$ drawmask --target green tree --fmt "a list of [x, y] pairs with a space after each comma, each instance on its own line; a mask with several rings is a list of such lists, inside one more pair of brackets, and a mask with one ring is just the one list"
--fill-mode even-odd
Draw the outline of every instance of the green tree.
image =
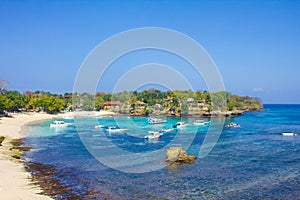
[[44, 110], [46, 110], [47, 112], [54, 113], [52, 112], [57, 112], [65, 108], [65, 102], [61, 99], [55, 99], [57, 98], [47, 96], [42, 99], [43, 103], [44, 107], [45, 105]]
[[95, 105], [95, 103], [93, 97], [89, 95], [85, 95], [82, 100], [81, 103], [82, 103], [81, 108], [84, 110], [88, 111], [92, 111], [94, 109]]
[[95, 97], [95, 108], [100, 109], [102, 109], [104, 106], [104, 100], [102, 96], [98, 95]]
[[236, 110], [236, 102], [230, 101], [227, 103], [227, 106], [229, 111], [233, 111]]
[[28, 102], [28, 98], [25, 96], [21, 94], [17, 91], [7, 91], [5, 94], [6, 97], [11, 100], [12, 105], [10, 109], [12, 111], [16, 111], [20, 109], [25, 108], [25, 107]]
[[7, 96], [0, 95], [0, 113], [2, 113], [6, 110], [9, 110], [11, 108], [12, 104], [11, 100], [6, 97]]
[[131, 109], [135, 109], [137, 101], [137, 98], [133, 96], [129, 98], [131, 99], [129, 101]]
[[219, 92], [213, 93], [211, 94], [211, 98], [212, 106], [213, 110], [217, 110], [226, 111], [227, 109], [227, 99], [228, 93], [224, 91]]
[[108, 93], [103, 96], [104, 101], [112, 101], [112, 94]]
[[198, 90], [195, 94], [195, 96], [197, 100], [197, 101], [201, 101], [205, 98], [203, 98], [203, 93], [199, 91]]
[[150, 107], [145, 107], [145, 112], [144, 110], [145, 114], [146, 115], [148, 115], [154, 112], [153, 111]]
[[66, 102], [62, 99], [56, 98], [53, 96], [46, 95], [42, 96], [36, 96], [31, 98], [28, 103], [27, 106], [29, 109], [36, 109], [39, 111], [44, 111], [50, 113], [58, 112], [66, 108]]

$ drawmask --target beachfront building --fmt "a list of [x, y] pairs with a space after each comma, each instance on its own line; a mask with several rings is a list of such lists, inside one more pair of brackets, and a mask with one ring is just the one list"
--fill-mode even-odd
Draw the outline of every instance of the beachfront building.
[[105, 102], [104, 103], [104, 110], [117, 111], [119, 111], [120, 105], [121, 105], [123, 104], [119, 101], [107, 101]]

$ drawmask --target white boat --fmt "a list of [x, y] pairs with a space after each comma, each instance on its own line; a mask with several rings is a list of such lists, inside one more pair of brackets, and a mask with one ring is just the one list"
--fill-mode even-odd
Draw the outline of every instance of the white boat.
[[157, 131], [148, 131], [149, 135], [148, 135], [143, 138], [148, 139], [155, 139], [161, 137], [163, 134]]
[[105, 128], [105, 125], [96, 125], [95, 128], [97, 129], [101, 128]]
[[176, 128], [182, 128], [188, 126], [186, 125], [189, 125], [184, 122], [177, 122], [176, 124]]
[[199, 120], [195, 120], [194, 123], [195, 126], [203, 126], [211, 124], [210, 123], [210, 121]]
[[149, 134], [153, 135], [157, 135], [162, 134], [158, 131], [148, 131]]
[[121, 129], [114, 126], [111, 126], [107, 128], [106, 131], [112, 133], [120, 133], [128, 131], [128, 129]]
[[48, 126], [53, 127], [66, 127], [72, 125], [72, 123], [67, 123], [63, 121], [56, 120]]
[[172, 128], [168, 128], [170, 129], [161, 129], [161, 132], [174, 132], [176, 130]]
[[157, 118], [149, 118], [148, 121], [149, 124], [159, 124], [166, 123], [166, 120]]
[[286, 132], [281, 134], [284, 136], [297, 136], [297, 134], [295, 133], [290, 132]]
[[225, 125], [225, 127], [229, 128], [233, 128], [240, 127], [240, 125], [236, 123], [232, 122], [230, 122], [230, 123]]

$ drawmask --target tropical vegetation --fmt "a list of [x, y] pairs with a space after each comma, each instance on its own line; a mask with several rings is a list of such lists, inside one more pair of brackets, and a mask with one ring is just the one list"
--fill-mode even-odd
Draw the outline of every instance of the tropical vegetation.
[[[200, 91], [194, 92], [190, 90], [182, 91], [178, 90], [170, 91], [162, 91], [155, 89], [151, 89], [138, 92], [139, 91], [127, 91], [116, 93], [112, 93], [98, 92], [94, 94], [86, 93], [81, 94], [77, 93], [53, 94], [49, 92], [39, 91], [32, 92], [28, 91], [22, 94], [20, 92], [12, 90], [12, 91], [6, 89], [6, 82], [0, 80], [0, 112], [3, 113], [6, 111], [11, 112], [34, 111], [39, 112], [55, 113], [66, 110], [85, 110], [89, 111], [94, 110], [108, 109], [123, 114], [139, 115], [158, 114], [166, 114], [174, 116], [183, 115], [187, 115], [193, 113], [210, 113], [214, 111], [219, 111], [223, 112], [227, 111], [244, 110], [254, 110], [261, 109], [262, 105], [259, 99], [248, 97], [249, 96], [243, 97], [231, 94], [225, 91], [211, 93], [206, 91]], [[113, 102], [119, 102], [117, 106], [109, 105], [105, 102]]]

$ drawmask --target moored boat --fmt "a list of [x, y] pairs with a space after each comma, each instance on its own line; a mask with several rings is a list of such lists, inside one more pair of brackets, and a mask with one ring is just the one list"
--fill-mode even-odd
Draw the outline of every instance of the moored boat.
[[175, 132], [175, 129], [171, 128], [167, 128], [169, 129], [162, 129], [159, 131], [164, 132]]
[[224, 126], [228, 128], [233, 128], [240, 127], [240, 125], [236, 123], [232, 122], [229, 123]]
[[143, 138], [148, 139], [153, 139], [160, 138], [163, 134], [157, 131], [148, 131], [149, 135], [148, 135]]
[[297, 133], [289, 132], [285, 132], [281, 134], [284, 136], [291, 136], [289, 137], [293, 136], [297, 136]]
[[166, 123], [166, 120], [157, 118], [149, 118], [148, 121], [149, 124], [159, 124]]
[[210, 121], [199, 120], [195, 120], [194, 123], [195, 126], [203, 126], [211, 124], [210, 123]]
[[105, 128], [107, 126], [103, 125], [96, 125], [95, 128], [97, 129], [101, 128]]
[[66, 127], [72, 125], [72, 123], [67, 123], [63, 121], [56, 120], [48, 126], [53, 127]]
[[184, 122], [177, 122], [175, 126], [177, 128], [182, 128], [187, 126], [188, 124]]
[[106, 131], [112, 133], [122, 133], [128, 131], [128, 129], [124, 129], [118, 128], [115, 126], [111, 126], [107, 127]]

